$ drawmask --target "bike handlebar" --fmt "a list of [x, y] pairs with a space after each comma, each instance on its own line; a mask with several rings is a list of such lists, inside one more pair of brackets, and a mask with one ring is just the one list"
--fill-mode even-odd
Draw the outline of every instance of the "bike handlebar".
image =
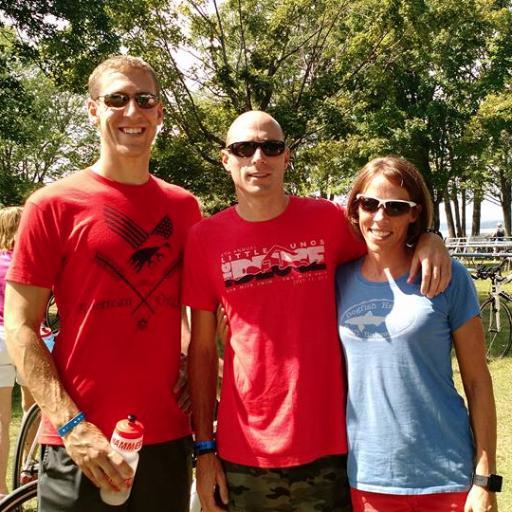
[[472, 278], [476, 280], [481, 279], [488, 279], [488, 278], [496, 280], [497, 282], [501, 282], [506, 280], [509, 281], [512, 279], [510, 276], [504, 277], [500, 275], [500, 270], [504, 263], [504, 260], [502, 263], [495, 265], [490, 266], [480, 265], [476, 266], [476, 274], [470, 274]]

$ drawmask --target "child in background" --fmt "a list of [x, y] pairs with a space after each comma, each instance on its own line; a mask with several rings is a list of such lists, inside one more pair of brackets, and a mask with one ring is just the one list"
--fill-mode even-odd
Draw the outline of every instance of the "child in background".
[[7, 352], [5, 343], [3, 311], [4, 307], [5, 277], [11, 260], [15, 237], [21, 216], [22, 207], [6, 207], [0, 209], [0, 499], [8, 493], [6, 479], [7, 466], [9, 451], [9, 428], [11, 419], [12, 403], [12, 392], [15, 380], [21, 385], [22, 393], [22, 406], [25, 414], [34, 401], [28, 389], [23, 386], [16, 374], [16, 370]]

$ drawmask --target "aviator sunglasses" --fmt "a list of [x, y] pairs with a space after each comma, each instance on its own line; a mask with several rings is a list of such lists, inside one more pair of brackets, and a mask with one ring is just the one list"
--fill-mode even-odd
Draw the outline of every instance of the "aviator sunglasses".
[[417, 206], [417, 203], [410, 201], [396, 199], [386, 200], [361, 194], [357, 194], [356, 199], [360, 207], [365, 211], [371, 213], [377, 212], [382, 205], [387, 216], [394, 217], [408, 213], [413, 207]]
[[241, 157], [252, 157], [259, 146], [266, 157], [273, 157], [281, 155], [284, 151], [286, 146], [284, 141], [274, 140], [261, 141], [263, 142], [251, 141], [234, 142], [226, 147], [227, 150], [236, 156]]
[[117, 109], [124, 108], [129, 102], [131, 98], [134, 98], [138, 106], [142, 109], [150, 109], [156, 106], [160, 101], [157, 95], [150, 93], [142, 92], [131, 95], [121, 92], [117, 92], [96, 97], [96, 100], [101, 99], [107, 107]]

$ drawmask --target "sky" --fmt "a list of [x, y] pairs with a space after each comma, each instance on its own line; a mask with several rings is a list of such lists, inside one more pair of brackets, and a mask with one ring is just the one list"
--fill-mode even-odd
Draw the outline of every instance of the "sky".
[[[481, 217], [481, 231], [486, 232], [494, 230], [497, 222], [503, 222], [503, 215], [501, 206], [495, 204], [485, 199], [482, 204]], [[443, 234], [447, 234], [447, 227], [444, 203], [440, 203], [440, 228]], [[467, 232], [470, 233], [472, 213], [472, 206], [470, 205], [467, 211]]]

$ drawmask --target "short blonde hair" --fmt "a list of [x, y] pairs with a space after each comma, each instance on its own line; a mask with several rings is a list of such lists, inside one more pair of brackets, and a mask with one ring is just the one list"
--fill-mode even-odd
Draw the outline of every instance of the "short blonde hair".
[[10, 251], [13, 249], [17, 230], [20, 222], [22, 211], [22, 207], [16, 206], [14, 207], [6, 207], [0, 209], [0, 250], [5, 250]]
[[374, 178], [381, 175], [407, 191], [411, 200], [422, 207], [416, 221], [409, 225], [407, 243], [415, 243], [417, 239], [426, 229], [431, 228], [433, 209], [430, 192], [421, 174], [413, 164], [404, 158], [392, 154], [384, 157], [376, 158], [368, 162], [357, 174], [347, 201], [347, 210], [348, 218], [355, 232], [362, 238], [359, 226], [359, 204], [356, 196], [363, 192]]
[[141, 58], [125, 55], [117, 55], [109, 58], [98, 65], [92, 72], [88, 80], [88, 88], [89, 94], [92, 99], [96, 99], [99, 94], [99, 83], [103, 74], [110, 71], [117, 71], [122, 72], [128, 70], [139, 70], [149, 73], [155, 85], [156, 94], [160, 95], [160, 83], [153, 68]]

